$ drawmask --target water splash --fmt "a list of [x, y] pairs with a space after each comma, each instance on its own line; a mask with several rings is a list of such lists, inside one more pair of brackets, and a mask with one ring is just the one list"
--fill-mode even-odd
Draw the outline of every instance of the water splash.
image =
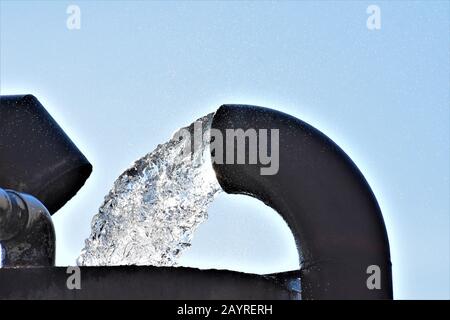
[[[139, 160], [119, 177], [92, 222], [92, 231], [77, 261], [78, 265], [88, 266], [113, 265], [139, 265], [172, 266], [176, 265], [177, 259], [183, 251], [190, 246], [193, 234], [198, 225], [207, 219], [207, 207], [222, 189], [218, 183], [211, 165], [209, 142], [211, 123], [214, 114], [209, 114], [193, 123], [189, 127], [181, 129], [174, 134], [173, 138]], [[193, 148], [193, 152], [184, 152], [191, 149], [192, 140], [183, 137], [182, 132], [187, 132], [192, 136], [200, 135], [203, 139], [200, 147]]]

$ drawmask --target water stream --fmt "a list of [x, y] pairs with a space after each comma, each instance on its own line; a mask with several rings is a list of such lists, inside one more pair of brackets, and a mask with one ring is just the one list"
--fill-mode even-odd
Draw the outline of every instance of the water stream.
[[[213, 114], [209, 114], [185, 128], [180, 128], [168, 142], [157, 146], [155, 150], [137, 161], [116, 180], [112, 189], [106, 197], [97, 215], [93, 217], [91, 235], [85, 242], [85, 246], [77, 261], [78, 265], [85, 266], [116, 265], [138, 265], [173, 266], [177, 264], [177, 260], [184, 250], [190, 246], [195, 229], [207, 219], [207, 207], [221, 190], [211, 164], [209, 144], [209, 135]], [[187, 131], [191, 137], [201, 136], [203, 143], [191, 149], [196, 140], [185, 136]]]

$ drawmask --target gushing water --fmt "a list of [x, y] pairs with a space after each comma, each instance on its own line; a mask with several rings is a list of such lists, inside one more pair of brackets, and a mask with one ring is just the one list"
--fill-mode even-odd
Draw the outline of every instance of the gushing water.
[[[211, 164], [209, 142], [209, 136], [213, 114], [209, 114], [188, 127], [180, 129], [173, 138], [139, 160], [116, 180], [113, 188], [106, 197], [97, 215], [93, 218], [91, 235], [85, 242], [85, 246], [77, 261], [78, 265], [88, 266], [111, 265], [136, 265], [175, 266], [181, 253], [190, 246], [193, 234], [198, 225], [207, 219], [207, 207], [221, 190]], [[204, 138], [201, 147], [195, 148], [188, 155], [185, 151], [187, 143], [190, 151], [191, 143], [190, 139], [182, 139], [180, 134], [181, 130], [188, 131], [193, 136], [199, 133]]]

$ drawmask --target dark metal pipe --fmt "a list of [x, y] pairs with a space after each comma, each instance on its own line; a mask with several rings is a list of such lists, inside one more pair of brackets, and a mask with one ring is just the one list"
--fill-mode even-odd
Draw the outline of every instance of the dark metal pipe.
[[[258, 198], [277, 211], [288, 223], [297, 241], [301, 259], [301, 270], [265, 276], [247, 275], [225, 271], [202, 271], [188, 268], [112, 267], [81, 268], [83, 276], [83, 290], [67, 290], [64, 268], [37, 268], [27, 272], [20, 269], [0, 269], [0, 282], [5, 283], [0, 288], [0, 298], [38, 297], [77, 298], [97, 297], [124, 298], [128, 297], [183, 298], [215, 299], [222, 298], [297, 299], [299, 289], [297, 285], [300, 277], [302, 299], [392, 299], [391, 268], [387, 235], [380, 209], [370, 188], [360, 172], [344, 152], [326, 136], [302, 121], [277, 111], [253, 106], [226, 105], [219, 108], [214, 117], [212, 127], [226, 136], [226, 129], [256, 129], [259, 137], [259, 129], [279, 129], [279, 172], [274, 175], [262, 175], [260, 170], [265, 164], [213, 164], [219, 183], [226, 192], [246, 194]], [[0, 239], [4, 248], [4, 266], [54, 265], [54, 233], [50, 216], [43, 205], [30, 196], [4, 190], [0, 194]], [[367, 267], [377, 265], [381, 271], [381, 289], [370, 289], [367, 285]], [[14, 108], [14, 103], [29, 105], [35, 98], [15, 98], [2, 99], [0, 116], [5, 107]], [[0, 180], [9, 167], [18, 175], [24, 177], [14, 166], [12, 159], [5, 161], [0, 158]], [[0, 127], [0, 141], [11, 136], [21, 120], [6, 112], [17, 123], [5, 133]], [[45, 166], [46, 178], [53, 178]], [[27, 170], [31, 168], [29, 163], [21, 167]], [[17, 162], [23, 161], [16, 152]], [[43, 286], [49, 290], [42, 291]], [[25, 111], [19, 108], [18, 113]], [[43, 160], [51, 162], [51, 158]]]
[[55, 262], [55, 233], [51, 217], [49, 213], [42, 203], [35, 198], [29, 195], [8, 190], [0, 189], [0, 243], [2, 248], [1, 263], [3, 267], [53, 266]]
[[28, 269], [16, 268], [0, 269], [0, 299], [155, 299], [159, 300], [168, 299], [174, 300], [181, 299], [187, 300], [198, 299], [230, 299], [234, 300], [249, 299], [284, 300], [292, 299], [293, 293], [286, 287], [270, 278], [230, 271], [208, 270], [201, 270], [193, 268], [177, 267], [129, 266], [111, 266], [107, 267], [79, 267], [81, 290], [70, 290], [67, 286], [67, 281], [70, 274], [65, 267], [35, 268]]
[[[279, 172], [274, 175], [261, 175], [260, 169], [267, 166], [259, 162], [255, 164], [213, 164], [219, 183], [227, 193], [244, 194], [257, 198], [276, 210], [285, 220], [291, 228], [300, 250], [301, 262], [300, 276], [301, 280], [302, 299], [392, 299], [391, 265], [388, 238], [380, 208], [366, 180], [351, 159], [331, 140], [322, 133], [301, 120], [277, 111], [260, 107], [240, 105], [223, 105], [217, 110], [212, 123], [212, 129], [217, 129], [226, 137], [226, 129], [255, 129], [260, 140], [259, 129], [279, 129]], [[380, 267], [380, 289], [372, 289], [367, 286], [368, 275], [367, 268], [373, 265]], [[248, 159], [249, 148], [246, 148], [246, 159]], [[237, 151], [235, 143], [235, 155]]]
[[93, 167], [56, 122], [33, 95], [17, 95], [15, 96], [0, 96], [0, 187], [33, 195], [42, 202], [52, 215], [57, 211], [79, 191], [91, 173]]

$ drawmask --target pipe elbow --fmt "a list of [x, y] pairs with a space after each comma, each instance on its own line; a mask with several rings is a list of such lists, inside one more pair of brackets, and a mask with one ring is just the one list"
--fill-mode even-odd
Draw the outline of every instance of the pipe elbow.
[[9, 267], [53, 266], [55, 261], [55, 233], [53, 223], [50, 214], [43, 204], [38, 200], [30, 195], [9, 190], [0, 189], [0, 241], [2, 248], [2, 267]]
[[[217, 110], [212, 123], [212, 129], [217, 130], [224, 136], [231, 129], [255, 133], [258, 139], [257, 154], [261, 156], [261, 148], [264, 147], [263, 153], [278, 153], [277, 171], [270, 175], [264, 174], [262, 169], [267, 168], [267, 163], [260, 161], [242, 164], [218, 163], [214, 161], [216, 150], [212, 150], [213, 167], [219, 182], [225, 192], [250, 195], [262, 201], [279, 213], [291, 229], [298, 245], [301, 268], [300, 272], [302, 299], [344, 299], [348, 298], [365, 299], [392, 299], [391, 264], [387, 234], [380, 208], [370, 187], [360, 171], [343, 150], [321, 132], [304, 122], [287, 114], [274, 110], [260, 107], [244, 105], [223, 105]], [[372, 290], [367, 284], [369, 266], [378, 266], [380, 270], [380, 289]], [[277, 133], [276, 149], [259, 145], [262, 138], [269, 146], [267, 133], [273, 130]], [[239, 151], [239, 147], [226, 145], [222, 153], [233, 151], [235, 156]], [[245, 159], [250, 159], [249, 148], [245, 148]]]

